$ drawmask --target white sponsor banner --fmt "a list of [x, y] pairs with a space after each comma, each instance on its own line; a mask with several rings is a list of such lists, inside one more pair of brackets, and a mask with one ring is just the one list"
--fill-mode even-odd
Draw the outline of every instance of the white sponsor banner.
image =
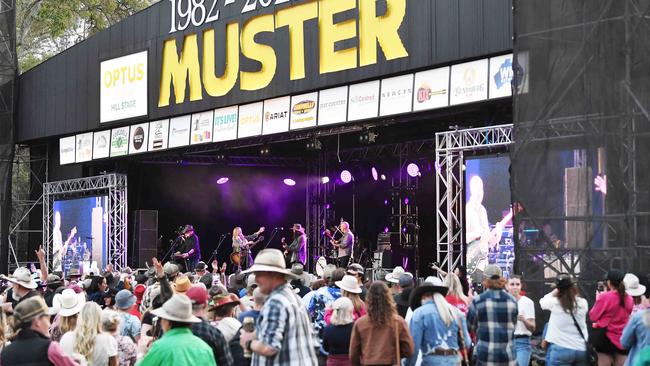
[[136, 154], [146, 152], [148, 147], [148, 135], [149, 123], [141, 123], [143, 124], [134, 125], [130, 127], [129, 150], [129, 154]]
[[290, 129], [293, 130], [311, 127], [315, 127], [317, 123], [318, 92], [312, 92], [291, 97], [290, 126]]
[[264, 101], [264, 106], [263, 135], [267, 135], [276, 133], [287, 132], [289, 128], [290, 97], [286, 96], [267, 100]]
[[450, 67], [443, 67], [416, 73], [415, 76], [413, 102], [413, 111], [419, 111], [449, 106], [449, 85]]
[[106, 158], [110, 156], [110, 146], [111, 132], [112, 131], [108, 130], [103, 131], [95, 132], [93, 136], [93, 160], [98, 159]]
[[175, 117], [170, 120], [169, 135], [169, 139], [168, 144], [169, 148], [171, 148], [189, 145], [191, 115], [187, 115], [185, 116]]
[[477, 101], [486, 100], [488, 95], [488, 60], [484, 59], [451, 66], [451, 87], [450, 104], [453, 105], [473, 102]]
[[191, 134], [190, 145], [212, 142], [213, 138], [213, 110], [195, 114], [192, 115]]
[[86, 162], [92, 160], [93, 135], [93, 132], [76, 135], [76, 163]]
[[228, 141], [237, 139], [238, 108], [238, 106], [233, 106], [217, 109], [214, 112], [214, 133], [213, 140], [216, 142]]
[[117, 128], [111, 130], [111, 139], [110, 156], [114, 157], [126, 155], [128, 153], [129, 141], [129, 126]]
[[411, 112], [412, 108], [413, 82], [413, 74], [409, 74], [396, 77], [389, 78], [381, 80], [381, 91], [380, 116], [384, 116], [403, 113]]
[[490, 59], [489, 97], [491, 99], [512, 96], [512, 83], [514, 74], [513, 69], [513, 54], [498, 56]]
[[141, 52], [101, 62], [100, 67], [100, 123], [114, 121], [146, 115], [148, 111], [147, 104], [147, 95], [148, 51]]
[[263, 102], [259, 102], [250, 104], [239, 106], [238, 127], [238, 138], [248, 137], [261, 135], [262, 131], [262, 126]]
[[169, 119], [160, 120], [151, 122], [150, 121], [149, 128], [148, 151], [164, 150], [168, 148], [169, 124]]
[[379, 104], [379, 95], [380, 81], [376, 80], [352, 85], [349, 87], [348, 110], [348, 121], [351, 121], [377, 117]]
[[74, 135], [69, 137], [61, 138], [59, 141], [59, 149], [60, 155], [59, 159], [60, 165], [63, 165], [75, 163], [76, 157], [75, 145], [76, 139]]
[[319, 92], [318, 109], [318, 124], [319, 126], [345, 122], [347, 121], [348, 86], [344, 86], [335, 88], [323, 90]]

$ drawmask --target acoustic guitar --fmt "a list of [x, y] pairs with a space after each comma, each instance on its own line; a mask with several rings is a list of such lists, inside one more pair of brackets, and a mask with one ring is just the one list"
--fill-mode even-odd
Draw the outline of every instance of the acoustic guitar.
[[240, 252], [232, 252], [230, 256], [231, 263], [232, 263], [237, 266], [241, 265], [241, 261], [242, 255], [248, 255], [249, 252], [255, 245], [264, 240], [264, 236], [258, 236], [256, 240], [251, 243], [246, 249], [240, 248]]

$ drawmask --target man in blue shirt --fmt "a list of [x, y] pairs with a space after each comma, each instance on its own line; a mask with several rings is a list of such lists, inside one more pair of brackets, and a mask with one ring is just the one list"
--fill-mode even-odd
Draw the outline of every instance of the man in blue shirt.
[[502, 278], [502, 273], [500, 268], [493, 263], [485, 267], [483, 285], [486, 291], [475, 297], [470, 305], [467, 318], [471, 328], [476, 331], [478, 341], [474, 351], [478, 365], [505, 366], [516, 366], [513, 344], [514, 332], [517, 322], [518, 312], [518, 304], [514, 297], [505, 291], [506, 280]]

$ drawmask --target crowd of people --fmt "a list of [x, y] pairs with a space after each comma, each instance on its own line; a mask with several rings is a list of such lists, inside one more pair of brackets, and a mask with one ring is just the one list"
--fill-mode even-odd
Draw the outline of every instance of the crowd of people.
[[0, 365], [144, 365], [307, 365], [527, 365], [531, 364], [532, 334], [543, 333], [540, 347], [546, 350], [546, 365], [650, 365], [650, 312], [646, 288], [637, 275], [610, 270], [592, 305], [580, 295], [575, 279], [567, 274], [558, 274], [551, 292], [539, 299], [539, 307], [551, 315], [542, 328], [536, 319], [535, 302], [524, 294], [524, 279], [513, 275], [505, 279], [499, 266], [489, 265], [485, 268], [481, 293], [474, 293], [461, 267], [452, 273], [439, 272], [420, 283], [411, 273], [398, 266], [382, 280], [369, 281], [361, 264], [352, 264], [345, 268], [327, 265], [320, 276], [311, 275], [299, 262], [286, 269], [283, 253], [275, 249], [261, 250], [248, 270], [227, 275], [225, 265], [198, 263], [192, 273], [181, 273], [175, 263], [161, 263], [154, 258], [152, 267], [141, 273], [127, 268], [117, 271], [109, 264], [101, 274], [62, 278], [60, 273], [47, 273], [42, 249], [36, 252], [42, 269], [17, 268], [11, 276], [3, 277], [8, 288], [2, 293], [0, 323]]

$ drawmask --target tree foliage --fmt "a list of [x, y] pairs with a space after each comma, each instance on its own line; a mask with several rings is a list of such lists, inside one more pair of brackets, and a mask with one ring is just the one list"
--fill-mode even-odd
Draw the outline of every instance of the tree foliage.
[[16, 0], [16, 43], [20, 72], [26, 71], [54, 55], [59, 53], [75, 44], [150, 5], [159, 0]]

